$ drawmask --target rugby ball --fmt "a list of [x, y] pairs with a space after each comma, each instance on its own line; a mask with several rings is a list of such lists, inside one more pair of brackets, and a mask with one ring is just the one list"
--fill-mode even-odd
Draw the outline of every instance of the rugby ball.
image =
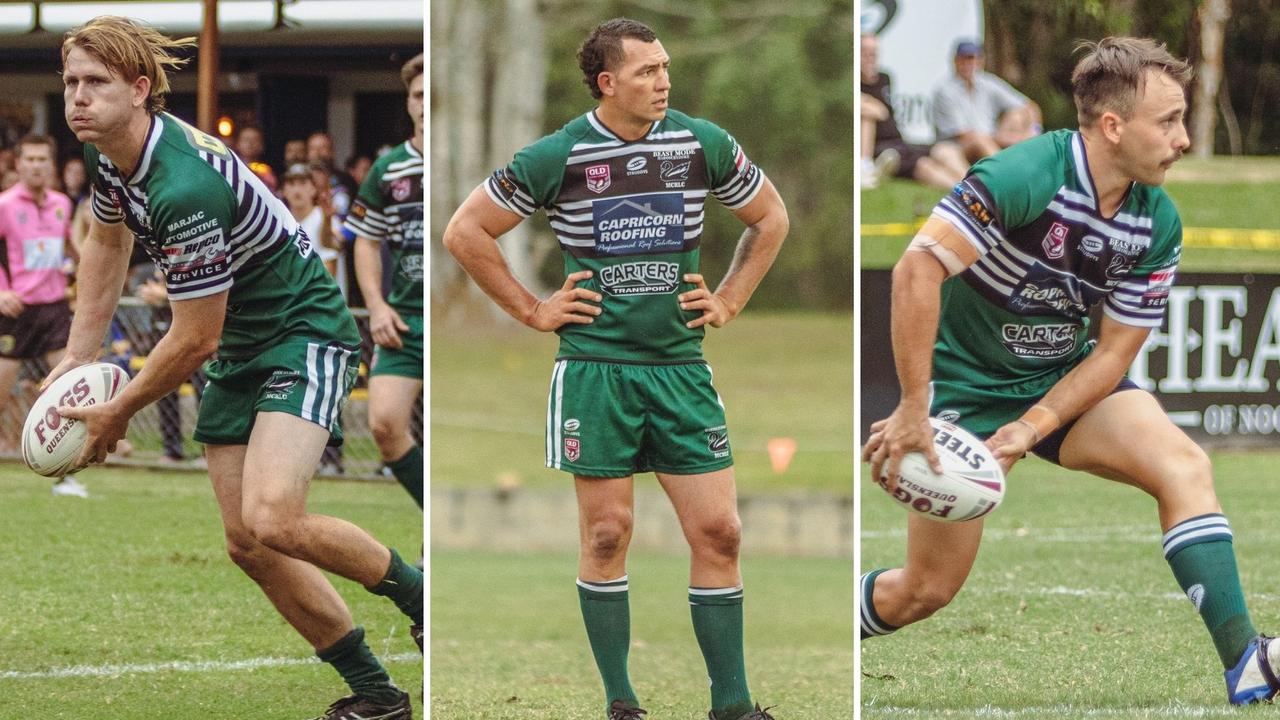
[[128, 374], [117, 365], [99, 362], [73, 368], [58, 378], [36, 399], [28, 413], [21, 436], [23, 460], [30, 469], [43, 476], [56, 477], [63, 476], [79, 457], [86, 443], [86, 430], [83, 424], [75, 420], [63, 418], [56, 412], [59, 406], [81, 406], [105, 403], [120, 393], [128, 383]]
[[[930, 418], [934, 447], [943, 468], [943, 474], [933, 473], [923, 452], [908, 453], [901, 459], [897, 488], [889, 494], [897, 502], [912, 511], [932, 520], [952, 522], [962, 522], [985, 516], [998, 507], [1004, 496], [1005, 480], [1003, 470], [983, 441], [962, 428], [937, 418]], [[888, 492], [887, 473], [878, 482]]]

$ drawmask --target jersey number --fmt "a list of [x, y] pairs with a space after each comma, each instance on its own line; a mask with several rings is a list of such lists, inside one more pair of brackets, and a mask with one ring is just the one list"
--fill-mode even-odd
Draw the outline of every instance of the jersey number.
[[178, 119], [179, 124], [187, 131], [192, 143], [196, 146], [210, 151], [223, 156], [228, 154], [226, 146], [220, 141], [188, 124], [180, 119]]

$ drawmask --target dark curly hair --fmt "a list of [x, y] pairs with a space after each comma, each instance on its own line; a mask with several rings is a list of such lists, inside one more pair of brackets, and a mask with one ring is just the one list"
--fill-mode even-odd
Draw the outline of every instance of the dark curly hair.
[[589, 89], [593, 97], [598, 100], [603, 96], [598, 84], [598, 74], [616, 68], [625, 58], [625, 52], [623, 48], [623, 39], [632, 38], [647, 43], [654, 42], [657, 38], [654, 32], [645, 24], [625, 18], [616, 18], [602, 23], [596, 27], [578, 49], [577, 56], [579, 66], [584, 74], [583, 82]]

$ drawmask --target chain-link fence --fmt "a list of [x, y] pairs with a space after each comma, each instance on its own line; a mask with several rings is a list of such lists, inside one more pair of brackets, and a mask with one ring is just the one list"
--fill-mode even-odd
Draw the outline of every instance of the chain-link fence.
[[[126, 443], [107, 462], [162, 467], [197, 469], [203, 466], [202, 446], [190, 439], [205, 381], [202, 373], [197, 373], [173, 393], [143, 409], [131, 421]], [[360, 479], [376, 479], [385, 477], [381, 460], [368, 425], [367, 369], [372, 356], [373, 344], [368, 331], [368, 314], [367, 310], [352, 308], [363, 339], [359, 378], [341, 417], [344, 440], [342, 448], [328, 448], [318, 468], [318, 475]], [[100, 359], [124, 367], [132, 377], [144, 366], [147, 355], [168, 329], [170, 316], [167, 307], [155, 308], [134, 297], [124, 297], [120, 301]], [[14, 389], [0, 389], [13, 394], [0, 416], [0, 458], [19, 459], [19, 437], [27, 412], [36, 396], [38, 386], [48, 369], [42, 361], [26, 361]], [[422, 441], [423, 407], [419, 396], [410, 430], [418, 443]]]

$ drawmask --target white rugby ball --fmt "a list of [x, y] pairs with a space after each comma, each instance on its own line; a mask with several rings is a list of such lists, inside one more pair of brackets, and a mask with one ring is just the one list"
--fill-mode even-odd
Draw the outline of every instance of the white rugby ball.
[[[1005, 476], [999, 464], [984, 443], [971, 433], [951, 423], [931, 417], [934, 447], [943, 468], [943, 474], [936, 474], [930, 467], [924, 454], [920, 452], [907, 453], [901, 460], [897, 488], [889, 495], [906, 508], [932, 520], [955, 522], [967, 521], [987, 515], [1001, 503], [1005, 490]], [[878, 482], [888, 493], [886, 475]]]
[[60, 416], [57, 411], [58, 406], [81, 406], [105, 403], [120, 393], [128, 383], [128, 374], [117, 365], [99, 362], [76, 367], [59, 377], [34, 402], [27, 416], [22, 433], [22, 456], [27, 466], [38, 474], [51, 477], [63, 476], [79, 457], [86, 442], [86, 430], [83, 423]]

